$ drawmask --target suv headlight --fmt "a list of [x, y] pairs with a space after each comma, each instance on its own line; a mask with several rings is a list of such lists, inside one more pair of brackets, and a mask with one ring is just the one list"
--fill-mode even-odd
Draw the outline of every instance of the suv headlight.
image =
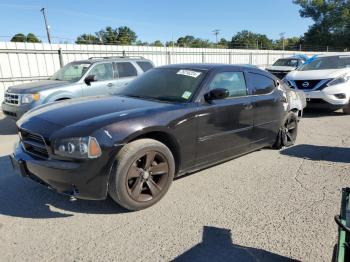
[[342, 75], [330, 81], [327, 85], [328, 86], [330, 86], [344, 83], [348, 81], [349, 81], [350, 77], [349, 75], [345, 74]]
[[54, 144], [54, 153], [60, 156], [74, 158], [97, 158], [101, 156], [102, 152], [98, 142], [95, 137], [75, 137], [77, 138], [57, 139]]
[[21, 103], [24, 104], [28, 104], [33, 102], [34, 101], [38, 101], [40, 98], [40, 94], [36, 93], [37, 94], [23, 94], [21, 98]]

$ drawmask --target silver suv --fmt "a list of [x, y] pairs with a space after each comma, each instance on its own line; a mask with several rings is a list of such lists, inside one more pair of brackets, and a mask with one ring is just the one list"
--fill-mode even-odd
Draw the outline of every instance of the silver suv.
[[141, 57], [106, 57], [104, 58], [91, 58], [84, 60], [72, 62], [66, 65], [58, 71], [50, 78], [47, 80], [38, 81], [9, 87], [5, 93], [4, 100], [2, 104], [2, 110], [5, 115], [13, 118], [18, 119], [26, 112], [35, 107], [50, 102], [87, 96], [106, 95], [115, 93], [126, 85], [132, 80], [146, 71], [154, 67], [152, 62]]

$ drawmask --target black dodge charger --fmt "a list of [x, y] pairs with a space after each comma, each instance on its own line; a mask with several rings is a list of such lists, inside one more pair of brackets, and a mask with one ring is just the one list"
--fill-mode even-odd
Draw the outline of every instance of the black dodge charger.
[[58, 192], [83, 199], [104, 200], [108, 195], [123, 207], [132, 210], [139, 210], [150, 206], [160, 200], [167, 191], [174, 178], [247, 153], [265, 147], [279, 148], [292, 145], [296, 139], [298, 122], [305, 104], [294, 91], [285, 86], [272, 75], [262, 70], [247, 66], [207, 64], [184, 64], [159, 67], [149, 71], [131, 83], [114, 96], [97, 97], [63, 101], [41, 106], [27, 113], [17, 123], [21, 140], [11, 158], [14, 168], [20, 172], [22, 176], [28, 177]]

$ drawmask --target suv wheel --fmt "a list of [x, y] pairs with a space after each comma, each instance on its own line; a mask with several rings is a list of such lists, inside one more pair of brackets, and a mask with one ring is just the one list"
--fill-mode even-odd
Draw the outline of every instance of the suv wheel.
[[343, 112], [346, 114], [350, 114], [350, 99], [348, 104], [344, 109], [343, 107]]
[[294, 144], [296, 140], [298, 127], [298, 119], [296, 114], [292, 112], [289, 112], [284, 119], [282, 123], [283, 123], [279, 131], [275, 142], [273, 146], [273, 148], [278, 149], [280, 149], [285, 146], [288, 147], [294, 145]]
[[159, 201], [165, 194], [169, 188], [173, 180], [175, 171], [175, 165], [173, 156], [170, 150], [165, 145], [158, 141], [151, 139], [141, 139], [132, 142], [123, 147], [116, 157], [115, 164], [110, 177], [109, 187], [108, 191], [112, 199], [120, 205], [130, 210], [140, 210], [148, 207]]

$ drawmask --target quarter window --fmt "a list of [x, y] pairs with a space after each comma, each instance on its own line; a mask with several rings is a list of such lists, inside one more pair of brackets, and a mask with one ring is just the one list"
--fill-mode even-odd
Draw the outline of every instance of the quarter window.
[[144, 72], [145, 72], [153, 68], [153, 66], [150, 62], [142, 61], [137, 61], [136, 63], [140, 66], [143, 71]]
[[89, 75], [94, 75], [97, 82], [98, 81], [104, 81], [113, 79], [113, 70], [112, 63], [101, 63], [103, 64], [98, 64], [93, 67], [89, 73]]
[[254, 95], [267, 94], [273, 91], [275, 87], [275, 82], [271, 78], [258, 74], [253, 73], [249, 73], [249, 77], [250, 83], [252, 87], [252, 94]]
[[136, 69], [131, 63], [127, 62], [122, 62], [124, 63], [116, 63], [116, 65], [118, 73], [119, 78], [128, 77], [137, 76], [137, 72]]
[[243, 96], [247, 95], [247, 90], [244, 76], [243, 72], [221, 72], [216, 74], [209, 86], [209, 89], [212, 90], [218, 88], [224, 88], [228, 90], [229, 92], [229, 97], [232, 97]]

